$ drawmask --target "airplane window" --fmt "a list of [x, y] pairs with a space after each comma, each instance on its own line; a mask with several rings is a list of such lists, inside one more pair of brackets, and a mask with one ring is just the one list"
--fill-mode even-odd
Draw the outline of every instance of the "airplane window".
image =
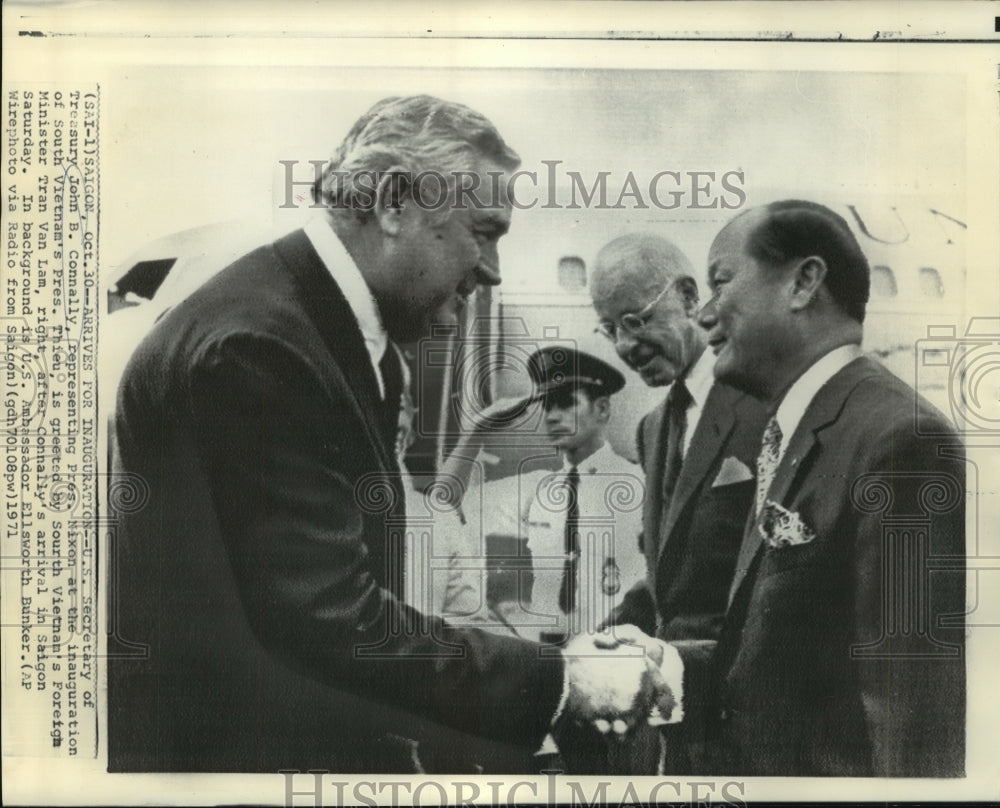
[[581, 291], [587, 287], [586, 265], [582, 258], [575, 256], [565, 256], [559, 259], [558, 268], [558, 282], [560, 287], [568, 291]]
[[924, 267], [920, 269], [920, 284], [921, 294], [925, 297], [937, 297], [939, 298], [944, 296], [944, 287], [939, 273], [936, 269], [928, 267]]
[[895, 297], [898, 291], [894, 275], [890, 267], [883, 265], [876, 265], [872, 267], [871, 286], [872, 295], [882, 297]]

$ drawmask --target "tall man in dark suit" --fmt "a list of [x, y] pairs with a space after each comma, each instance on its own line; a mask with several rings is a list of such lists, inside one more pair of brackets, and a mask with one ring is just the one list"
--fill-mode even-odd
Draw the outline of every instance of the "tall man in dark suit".
[[643, 545], [648, 571], [647, 584], [636, 588], [612, 617], [613, 623], [633, 623], [662, 639], [717, 638], [754, 489], [754, 462], [766, 417], [758, 401], [713, 379], [714, 356], [706, 349], [705, 332], [697, 324], [698, 290], [688, 258], [668, 240], [651, 234], [626, 234], [607, 244], [598, 255], [590, 290], [600, 321], [599, 330], [612, 341], [619, 356], [651, 386], [670, 386], [665, 400], [639, 423], [637, 444], [647, 483], [643, 515]]
[[844, 219], [819, 204], [791, 200], [748, 211], [724, 227], [708, 255], [713, 296], [700, 315], [717, 358], [715, 375], [767, 402], [771, 414], [759, 453], [755, 517], [748, 523], [719, 643], [672, 644], [663, 649], [685, 668], [674, 683], [688, 722], [699, 729], [701, 772], [743, 775], [959, 776], [964, 766], [964, 466], [962, 446], [942, 415], [905, 384], [859, 352], [869, 286], [869, 265]]
[[511, 222], [505, 175], [519, 162], [488, 119], [465, 107], [423, 96], [381, 101], [357, 121], [327, 165], [316, 189], [327, 213], [307, 226], [234, 262], [169, 312], [138, 347], [122, 380], [116, 414], [118, 472], [149, 500], [118, 509], [120, 529], [111, 552], [113, 636], [109, 639], [109, 767], [116, 771], [261, 771], [321, 769], [349, 772], [413, 771], [409, 738], [420, 739], [428, 721], [525, 747], [540, 744], [557, 714], [634, 722], [648, 711], [651, 672], [637, 653], [541, 654], [536, 643], [463, 629], [417, 613], [401, 601], [405, 527], [404, 499], [394, 453], [402, 377], [393, 341], [416, 340], [434, 322], [452, 322], [477, 284], [499, 284], [497, 243]]

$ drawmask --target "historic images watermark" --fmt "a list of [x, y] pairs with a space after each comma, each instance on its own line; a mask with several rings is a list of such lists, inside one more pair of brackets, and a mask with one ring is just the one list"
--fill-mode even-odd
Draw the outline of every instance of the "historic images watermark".
[[[388, 181], [391, 194], [408, 193], [418, 206], [428, 211], [475, 208], [484, 209], [501, 207], [507, 204], [518, 210], [540, 209], [641, 210], [648, 209], [735, 210], [744, 206], [747, 200], [745, 173], [742, 169], [681, 170], [668, 168], [648, 174], [629, 171], [623, 174], [606, 170], [583, 172], [566, 167], [562, 160], [541, 160], [541, 167], [507, 172], [439, 171], [432, 169], [418, 172], [400, 171], [385, 172], [324, 170], [325, 160], [311, 160], [306, 163], [314, 169], [311, 179], [297, 160], [279, 160], [283, 170], [283, 201], [279, 208], [330, 207], [369, 211], [375, 206], [380, 186]], [[310, 194], [296, 193], [296, 187], [310, 190]]]
[[523, 779], [435, 780], [416, 782], [404, 779], [348, 780], [331, 776], [329, 772], [312, 770], [307, 772], [284, 770], [284, 806], [332, 806], [355, 805], [375, 806], [424, 805], [471, 805], [484, 803], [510, 806], [528, 804], [583, 806], [613, 805], [626, 806], [686, 805], [699, 806], [711, 804], [737, 806], [746, 806], [746, 783], [740, 780], [678, 780], [645, 778], [641, 781], [588, 778], [584, 781], [558, 777], [559, 772], [543, 772], [544, 778]]

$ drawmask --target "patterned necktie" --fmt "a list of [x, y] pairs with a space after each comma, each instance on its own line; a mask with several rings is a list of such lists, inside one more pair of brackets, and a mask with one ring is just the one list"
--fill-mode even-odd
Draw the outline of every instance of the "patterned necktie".
[[687, 420], [687, 411], [692, 401], [691, 395], [682, 379], [677, 379], [672, 386], [667, 398], [668, 426], [668, 435], [667, 450], [664, 471], [664, 508], [669, 510], [674, 489], [680, 474], [683, 461], [683, 451]]
[[769, 421], [764, 432], [761, 449], [757, 463], [756, 514], [761, 514], [765, 498], [773, 481], [778, 463], [782, 438], [782, 433], [776, 418], [772, 417]]
[[564, 546], [566, 557], [564, 572], [559, 594], [559, 606], [564, 613], [569, 614], [574, 610], [576, 602], [577, 572], [580, 551], [578, 490], [579, 484], [579, 472], [576, 466], [572, 466], [566, 476], [566, 486], [567, 506], [564, 535]]

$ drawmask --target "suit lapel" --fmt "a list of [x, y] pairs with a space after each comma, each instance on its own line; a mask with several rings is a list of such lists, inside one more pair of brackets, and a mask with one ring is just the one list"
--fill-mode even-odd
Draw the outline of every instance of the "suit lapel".
[[363, 424], [380, 464], [387, 470], [395, 470], [394, 448], [386, 445], [383, 431], [379, 422], [379, 415], [384, 409], [373, 367], [356, 318], [334, 279], [323, 264], [305, 233], [298, 229], [274, 243], [276, 251], [293, 273], [302, 292], [302, 303], [355, 397], [352, 402], [356, 416]]
[[[837, 421], [850, 394], [863, 379], [879, 373], [879, 367], [870, 360], [863, 357], [852, 362], [832, 377], [818, 392], [808, 407], [796, 429], [776, 471], [774, 479], [765, 499], [786, 506], [804, 475], [802, 471], [809, 463], [810, 455], [821, 450], [821, 431]], [[763, 540], [759, 528], [760, 514], [751, 514], [746, 527], [729, 596], [730, 607], [755, 557], [761, 550]]]
[[733, 428], [735, 420], [731, 402], [726, 402], [726, 388], [713, 383], [683, 463], [665, 522], [661, 529], [659, 555], [661, 559], [668, 545], [677, 543], [672, 541], [674, 530], [681, 515], [694, 494], [702, 484], [711, 485], [705, 478]]

